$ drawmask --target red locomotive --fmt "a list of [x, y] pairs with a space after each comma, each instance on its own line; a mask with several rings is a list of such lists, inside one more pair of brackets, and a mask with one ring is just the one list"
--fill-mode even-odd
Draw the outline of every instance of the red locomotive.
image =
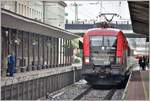
[[92, 28], [94, 29], [90, 29], [84, 34], [83, 39], [83, 68], [85, 69], [85, 73], [83, 74], [86, 80], [92, 85], [115, 85], [121, 83], [129, 73], [130, 70], [129, 69], [127, 65], [127, 59], [129, 55], [130, 51], [130, 49], [128, 45], [128, 43], [125, 36], [121, 30], [110, 28]]

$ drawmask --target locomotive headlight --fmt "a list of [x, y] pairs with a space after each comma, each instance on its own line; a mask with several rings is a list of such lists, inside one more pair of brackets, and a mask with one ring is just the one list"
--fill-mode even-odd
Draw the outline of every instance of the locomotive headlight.
[[102, 50], [106, 49], [104, 48], [106, 47], [101, 47]]
[[108, 61], [104, 61], [105, 66], [106, 65], [111, 63]]
[[89, 63], [89, 57], [85, 57], [85, 63]]
[[112, 58], [111, 56], [110, 61], [113, 62], [114, 60], [113, 56]]
[[117, 63], [120, 63], [121, 61], [121, 57], [117, 57], [116, 60]]

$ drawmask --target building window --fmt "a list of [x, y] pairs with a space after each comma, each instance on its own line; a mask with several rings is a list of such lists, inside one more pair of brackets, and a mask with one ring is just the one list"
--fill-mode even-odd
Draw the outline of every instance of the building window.
[[35, 12], [33, 8], [32, 10], [32, 16], [33, 20], [35, 16]]
[[38, 14], [40, 21], [41, 19], [40, 10]]
[[29, 17], [32, 18], [32, 9], [30, 7], [30, 10]]
[[41, 17], [42, 21], [43, 21], [42, 17], [43, 19], [43, 13], [41, 13]]
[[18, 7], [19, 13], [20, 15], [21, 13], [21, 4], [19, 2], [19, 9]]
[[29, 7], [27, 7], [26, 15], [29, 17]]
[[37, 18], [37, 10], [35, 10], [35, 18]]
[[24, 15], [24, 11], [22, 10], [24, 10], [23, 5], [23, 3], [21, 9], [22, 7], [21, 12], [21, 14]]
[[24, 15], [27, 16], [27, 8], [25, 4], [24, 7]]

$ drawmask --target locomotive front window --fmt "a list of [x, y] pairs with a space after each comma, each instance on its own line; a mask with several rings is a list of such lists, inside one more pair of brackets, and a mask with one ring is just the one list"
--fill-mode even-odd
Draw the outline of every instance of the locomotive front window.
[[106, 46], [115, 47], [116, 45], [116, 37], [112, 36], [104, 36], [104, 46]]
[[91, 42], [91, 46], [102, 46], [103, 38], [103, 36], [91, 36], [90, 38]]
[[107, 46], [111, 47], [115, 47], [116, 45], [116, 43], [117, 41], [115, 36], [91, 36], [90, 38], [91, 46], [106, 46], [107, 48]]
[[90, 46], [91, 60], [89, 60], [95, 64], [93, 65], [107, 65], [114, 64], [115, 62], [115, 53], [117, 41], [117, 37], [113, 36], [90, 36]]

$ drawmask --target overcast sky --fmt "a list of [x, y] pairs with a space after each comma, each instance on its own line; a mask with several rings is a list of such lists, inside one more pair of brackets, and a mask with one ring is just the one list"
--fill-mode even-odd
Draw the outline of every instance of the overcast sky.
[[[99, 1], [77, 1], [75, 2], [79, 5], [78, 8], [78, 18], [81, 19], [96, 19], [96, 18], [98, 15], [100, 11], [100, 9], [101, 1], [97, 2]], [[102, 1], [102, 13], [116, 13], [120, 15], [121, 15], [122, 19], [130, 19], [129, 11], [128, 6], [128, 5], [127, 1]], [[75, 18], [75, 7], [73, 5], [74, 1], [65, 1], [67, 4], [67, 8], [66, 6], [65, 12], [69, 14], [68, 15], [66, 18], [70, 20], [74, 20]]]

